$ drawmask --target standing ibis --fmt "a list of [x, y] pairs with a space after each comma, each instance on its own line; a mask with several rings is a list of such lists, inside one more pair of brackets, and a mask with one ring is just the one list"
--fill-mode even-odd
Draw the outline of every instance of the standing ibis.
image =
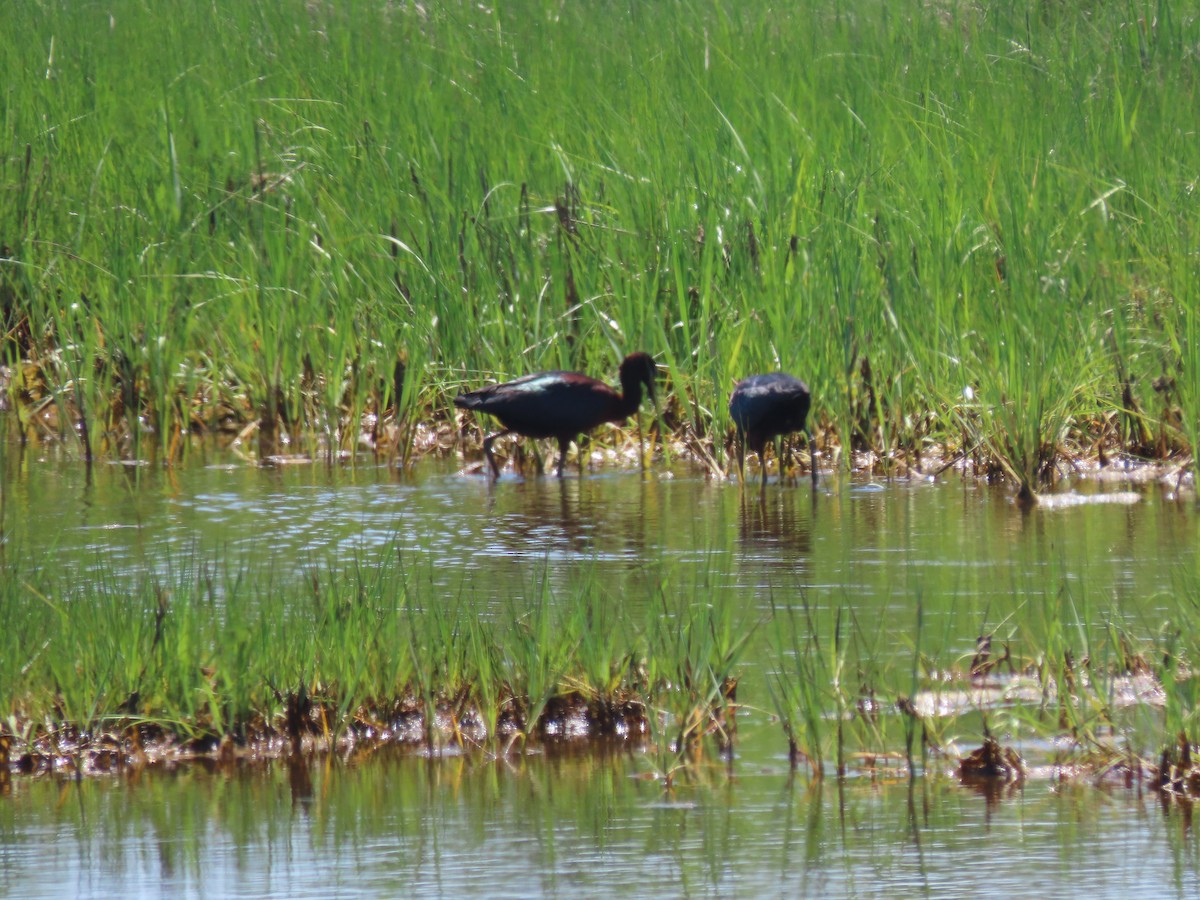
[[482, 445], [493, 476], [499, 478], [499, 468], [493, 455], [492, 444], [495, 439], [511, 433], [536, 439], [556, 438], [560, 447], [556, 474], [561, 478], [569, 443], [579, 435], [607, 422], [619, 423], [638, 411], [645, 387], [653, 400], [655, 393], [656, 365], [648, 353], [636, 352], [626, 356], [619, 367], [621, 392], [600, 381], [580, 373], [557, 371], [534, 374], [511, 381], [460, 394], [453, 401], [458, 408], [482, 411], [498, 419], [504, 430], [486, 436]]
[[766, 474], [764, 451], [767, 442], [773, 438], [797, 431], [804, 431], [810, 452], [812, 484], [816, 485], [818, 477], [811, 433], [807, 427], [806, 422], [811, 403], [810, 391], [804, 382], [786, 373], [777, 372], [746, 377], [736, 384], [730, 398], [729, 411], [738, 433], [739, 445], [738, 457], [739, 471], [744, 475], [745, 450], [747, 446], [759, 456], [762, 473], [762, 487], [765, 488]]

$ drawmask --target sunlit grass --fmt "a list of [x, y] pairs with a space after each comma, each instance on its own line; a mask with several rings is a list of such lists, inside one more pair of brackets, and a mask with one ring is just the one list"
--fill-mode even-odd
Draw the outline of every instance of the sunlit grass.
[[663, 4], [648, 8], [538, 4], [233, 3], [221, 1], [126, 12], [59, 2], [16, 5], [0, 38], [8, 70], [0, 164], [0, 326], [23, 431], [57, 435], [95, 454], [179, 460], [194, 433], [242, 433], [249, 454], [353, 452], [364, 432], [379, 450], [408, 458], [417, 424], [451, 415], [448, 399], [464, 385], [556, 367], [610, 376], [626, 351], [648, 349], [671, 373], [667, 423], [719, 466], [729, 431], [724, 401], [736, 377], [782, 367], [813, 386], [820, 445], [846, 466], [852, 449], [873, 451], [881, 469], [928, 454], [974, 458], [1031, 491], [1053, 476], [1058, 458], [1102, 448], [1161, 458], [1197, 451], [1195, 205], [1191, 200], [1200, 153], [1191, 135], [1199, 19], [1157, 6], [929, 3]]
[[241, 752], [273, 755], [282, 741], [315, 750], [396, 742], [439, 753], [451, 747], [509, 755], [552, 741], [622, 741], [646, 751], [641, 766], [669, 787], [697, 772], [704, 759], [734, 765], [740, 717], [768, 715], [780, 756], [816, 778], [872, 772], [921, 774], [946, 770], [990, 736], [1008, 746], [1038, 745], [1032, 758], [1062, 766], [1133, 766], [1150, 773], [1163, 752], [1177, 760], [1180, 740], [1195, 741], [1200, 718], [1195, 670], [1197, 573], [1176, 569], [1179, 597], [1160, 618], [1130, 619], [1099, 581], [1042, 572], [1015, 591], [1011, 607], [979, 613], [962, 604], [952, 584], [928, 583], [903, 613], [867, 617], [825, 591], [809, 590], [759, 610], [703, 568], [688, 575], [665, 561], [604, 580], [586, 565], [564, 581], [533, 571], [526, 587], [503, 598], [484, 596], [466, 578], [458, 591], [439, 586], [420, 568], [393, 554], [390, 562], [368, 566], [352, 561], [284, 573], [209, 560], [179, 560], [171, 572], [129, 583], [104, 570], [84, 583], [23, 559], [9, 559], [0, 592], [0, 741], [11, 766], [27, 754], [86, 754], [105, 741], [146, 741], [211, 754], [229, 742]]
[[[146, 578], [131, 586], [109, 573], [81, 582], [20, 561], [7, 570], [0, 603], [9, 623], [0, 648], [0, 701], [6, 734], [28, 737], [27, 722], [43, 738], [64, 727], [93, 737], [147, 727], [205, 747], [227, 736], [260, 750], [265, 736], [293, 731], [296, 716], [320, 706], [322, 746], [330, 746], [367, 726], [375, 733], [398, 729], [387, 717], [414, 714], [424, 722], [418, 743], [433, 749], [450, 744], [498, 748], [495, 741], [544, 740], [563, 733], [562, 714], [549, 706], [579, 700], [590, 720], [581, 724], [594, 739], [633, 729], [634, 741], [649, 716], [673, 720], [667, 745], [693, 748], [712, 732], [726, 705], [740, 650], [753, 632], [742, 629], [729, 595], [698, 604], [672, 593], [669, 622], [662, 618], [663, 604], [638, 603], [628, 584], [602, 584], [585, 572], [564, 588], [542, 576], [493, 610], [469, 587], [449, 596], [398, 556], [384, 565], [308, 568], [293, 575], [182, 560], [172, 574]], [[629, 723], [615, 726], [624, 709], [634, 711]]]

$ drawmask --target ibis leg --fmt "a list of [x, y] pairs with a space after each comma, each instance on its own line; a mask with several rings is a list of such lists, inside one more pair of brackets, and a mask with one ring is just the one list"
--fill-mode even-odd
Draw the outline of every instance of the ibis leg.
[[817, 466], [815, 456], [815, 447], [811, 430], [806, 427], [804, 431], [809, 452], [810, 458], [811, 476], [811, 480], [813, 488], [817, 487], [818, 477]]
[[483, 447], [493, 478], [498, 479], [500, 475], [500, 471], [493, 454], [492, 447], [492, 443], [496, 438], [505, 436], [512, 433], [506, 429], [499, 432], [494, 433], [486, 437], [483, 442]]
[[[569, 439], [558, 438], [559, 450], [559, 456], [556, 471], [557, 477], [563, 478], [564, 472], [565, 459], [570, 443]], [[582, 474], [582, 462], [581, 464], [581, 476]]]
[[746, 437], [744, 432], [741, 428], [737, 428], [737, 458], [738, 466], [739, 488], [744, 487], [745, 465], [745, 445]]

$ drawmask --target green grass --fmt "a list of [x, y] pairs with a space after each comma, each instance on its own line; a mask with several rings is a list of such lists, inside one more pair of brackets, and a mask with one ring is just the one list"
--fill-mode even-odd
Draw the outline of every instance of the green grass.
[[1056, 460], [1099, 448], [1161, 459], [1198, 452], [1197, 290], [1194, 121], [1200, 17], [1164, 3], [1099, 4], [881, 2], [590, 4], [441, 4], [184, 2], [165, 9], [28, 0], [10, 9], [0, 43], [6, 78], [0, 118], [0, 322], [10, 386], [26, 436], [58, 435], [97, 455], [180, 460], [190, 451], [186, 435], [259, 429], [248, 453], [354, 451], [364, 430], [382, 451], [409, 457], [418, 424], [451, 415], [449, 400], [462, 386], [558, 366], [610, 377], [624, 352], [650, 350], [670, 371], [669, 427], [719, 462], [730, 430], [724, 403], [734, 379], [783, 367], [812, 385], [821, 444], [848, 466], [852, 450], [872, 450], [882, 470], [895, 458], [961, 453], [1033, 490], [1053, 475]]
[[[620, 598], [634, 594], [629, 583], [597, 581], [585, 571], [565, 587], [552, 587], [545, 575], [493, 612], [468, 584], [452, 597], [393, 553], [387, 564], [302, 569], [295, 578], [214, 561], [176, 560], [168, 574], [142, 578], [132, 588], [107, 570], [85, 579], [18, 561], [8, 568], [0, 605], [8, 619], [0, 668], [0, 733], [47, 738], [62, 727], [95, 737], [144, 725], [204, 748], [226, 736], [255, 747], [272, 733], [290, 734], [294, 715], [307, 716], [306, 730], [319, 720], [323, 738], [340, 740], [364, 723], [386, 729], [388, 715], [418, 714], [425, 724], [420, 743], [434, 748], [449, 742], [492, 746], [497, 737], [545, 738], [551, 701], [578, 698], [599, 722], [628, 704], [644, 719], [651, 708], [674, 720], [679, 733], [667, 743], [696, 744], [708, 733], [711, 713], [725, 705], [721, 689], [733, 677], [737, 654], [749, 635], [736, 627], [731, 595], [704, 606], [673, 600], [636, 607]], [[434, 724], [444, 714], [459, 723], [481, 721], [464, 739], [455, 727]], [[670, 622], [662, 620], [663, 603], [670, 607]]]
[[[292, 574], [198, 557], [166, 561], [161, 573], [130, 582], [103, 566], [86, 579], [13, 551], [0, 581], [0, 610], [8, 626], [0, 632], [0, 752], [10, 766], [28, 753], [71, 758], [138, 740], [212, 753], [226, 740], [250, 753], [270, 755], [289, 739], [314, 749], [399, 742], [432, 750], [458, 745], [499, 754], [561, 737], [564, 710], [584, 711], [602, 745], [614, 736], [613, 722], [624, 714], [633, 745], [647, 748], [640, 760], [668, 786], [697, 773], [710, 749], [733, 766], [741, 717], [767, 724], [783, 755], [818, 778], [876, 771], [940, 772], [991, 734], [1037, 761], [1102, 769], [1119, 761], [1146, 767], [1200, 732], [1195, 658], [1200, 658], [1197, 572], [1175, 568], [1179, 600], [1144, 621], [1131, 617], [1097, 580], [1038, 571], [999, 616], [965, 607], [954, 581], [927, 580], [917, 604], [899, 617], [859, 613], [834, 589], [813, 589], [761, 611], [747, 605], [741, 588], [722, 585], [715, 562], [686, 573], [665, 560], [603, 579], [587, 564], [556, 580], [544, 569], [500, 600], [465, 576], [456, 591], [437, 584], [432, 573], [392, 552], [381, 562], [299, 566]], [[992, 639], [988, 657], [977, 650], [980, 635]]]

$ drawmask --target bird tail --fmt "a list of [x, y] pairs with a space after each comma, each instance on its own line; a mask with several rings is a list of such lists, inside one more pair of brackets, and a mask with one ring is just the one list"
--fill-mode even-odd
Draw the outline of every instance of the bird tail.
[[473, 410], [482, 408], [487, 398], [488, 394], [487, 388], [460, 394], [453, 399], [453, 404], [460, 409]]

